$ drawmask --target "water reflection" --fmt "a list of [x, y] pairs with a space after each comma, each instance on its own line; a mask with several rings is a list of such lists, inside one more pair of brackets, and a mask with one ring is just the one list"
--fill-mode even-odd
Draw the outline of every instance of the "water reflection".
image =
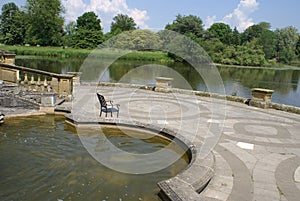
[[[59, 73], [65, 73], [69, 71], [83, 71], [83, 75], [82, 80], [89, 81], [96, 81], [123, 82], [150, 85], [155, 85], [155, 76], [175, 77], [173, 86], [179, 88], [185, 88], [203, 91], [209, 91], [200, 74], [190, 65], [181, 63], [157, 63], [150, 61], [129, 61], [119, 60], [111, 64], [103, 59], [89, 59], [85, 61], [82, 59], [65, 59], [59, 60], [47, 57], [26, 57], [18, 56], [16, 62], [17, 65], [27, 66], [33, 68]], [[251, 98], [251, 89], [256, 87], [272, 89], [276, 92], [273, 95], [273, 102], [276, 102], [300, 107], [300, 94], [299, 90], [300, 86], [300, 69], [280, 69], [244, 68], [219, 66], [218, 68], [224, 83], [225, 89], [227, 95], [234, 95]], [[188, 80], [188, 86], [183, 80]], [[204, 71], [210, 69], [203, 67]], [[170, 67], [168, 68], [162, 68], [161, 66]]]

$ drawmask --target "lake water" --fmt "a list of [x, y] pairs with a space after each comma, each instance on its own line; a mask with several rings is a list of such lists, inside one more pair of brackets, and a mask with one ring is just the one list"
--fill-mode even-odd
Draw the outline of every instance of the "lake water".
[[[168, 154], [166, 158], [157, 158], [149, 162], [149, 166], [160, 163], [175, 156], [179, 159], [168, 167], [159, 171], [147, 174], [126, 174], [115, 171], [104, 166], [94, 159], [88, 152], [82, 144], [74, 128], [65, 124], [65, 118], [56, 116], [41, 116], [39, 117], [32, 117], [9, 119], [0, 128], [0, 200], [21, 200], [25, 201], [38, 200], [50, 200], [57, 201], [78, 200], [121, 201], [119, 200], [134, 201], [138, 200], [151, 201], [160, 200], [157, 194], [159, 190], [157, 184], [157, 182], [173, 177], [186, 167], [189, 159], [180, 147], [166, 139], [155, 136], [150, 138], [142, 139], [130, 137], [145, 134], [143, 131], [120, 129], [113, 128], [101, 129], [107, 139], [119, 149], [132, 153], [152, 153], [163, 150]], [[109, 157], [113, 157], [112, 153], [106, 150], [101, 149], [101, 145], [96, 151], [102, 153]], [[91, 129], [83, 135], [87, 136], [100, 134]]]
[[[52, 72], [61, 73], [83, 71], [83, 75], [82, 79], [88, 81], [99, 81], [120, 82], [141, 84], [150, 85], [154, 85], [156, 76], [174, 77], [173, 87], [192, 89], [202, 91], [209, 91], [204, 81], [206, 78], [198, 74], [194, 68], [189, 65], [180, 63], [173, 63], [169, 64], [149, 62], [135, 61], [117, 61], [110, 64], [109, 61], [105, 61], [94, 59], [85, 60], [81, 59], [61, 59], [45, 57], [28, 57], [18, 56], [16, 60], [16, 65], [19, 65]], [[273, 102], [300, 107], [300, 68], [257, 68], [235, 67], [221, 66], [217, 67], [223, 81], [226, 95], [235, 95], [247, 98], [251, 98], [251, 89], [256, 87], [271, 89], [275, 91], [272, 98]], [[211, 89], [209, 92], [218, 92]]]

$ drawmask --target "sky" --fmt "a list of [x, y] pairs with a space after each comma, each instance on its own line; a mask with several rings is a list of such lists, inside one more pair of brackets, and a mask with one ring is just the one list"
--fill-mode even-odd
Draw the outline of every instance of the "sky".
[[[221, 22], [228, 24], [233, 28], [236, 27], [241, 32], [251, 25], [256, 24], [263, 21], [271, 24], [271, 29], [283, 28], [289, 26], [295, 26], [300, 32], [300, 15], [298, 10], [300, 7], [300, 0], [61, 0], [66, 10], [64, 16], [67, 22], [74, 21], [85, 12], [93, 11], [98, 15], [101, 20], [101, 24], [104, 28], [104, 32], [108, 32], [113, 17], [119, 13], [127, 14], [134, 19], [139, 28], [144, 29], [149, 29], [155, 31], [164, 29], [165, 25], [172, 23], [178, 14], [185, 15], [195, 15], [201, 18], [206, 29], [214, 23]], [[25, 5], [26, 0], [0, 0], [0, 6], [9, 2], [13, 2], [20, 6]]]

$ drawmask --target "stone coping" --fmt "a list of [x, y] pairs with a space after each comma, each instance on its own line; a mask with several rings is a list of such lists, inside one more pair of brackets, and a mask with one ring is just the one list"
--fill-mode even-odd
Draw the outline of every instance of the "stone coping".
[[253, 88], [252, 91], [256, 91], [268, 93], [273, 93], [274, 91], [275, 90], [261, 88]]
[[182, 133], [178, 134], [173, 130], [169, 128], [168, 129], [164, 128], [162, 129], [150, 124], [146, 124], [139, 122], [131, 122], [124, 119], [114, 118], [90, 118], [84, 117], [84, 122], [81, 117], [73, 114], [66, 114], [66, 123], [67, 123], [75, 127], [82, 127], [94, 125], [116, 125], [128, 127], [134, 127], [139, 129], [143, 129], [157, 132], [163, 137], [165, 137], [174, 141], [184, 149], [189, 158], [190, 162], [188, 166], [184, 170], [174, 177], [163, 181], [159, 181], [158, 185], [160, 189], [159, 196], [164, 200], [169, 200], [173, 201], [182, 200], [204, 200], [200, 193], [207, 185], [214, 175], [214, 169], [215, 159], [212, 153], [210, 153], [204, 158], [199, 158], [196, 154], [200, 152], [200, 150], [202, 143], [199, 141], [192, 143], [184, 136], [190, 135], [187, 133]]

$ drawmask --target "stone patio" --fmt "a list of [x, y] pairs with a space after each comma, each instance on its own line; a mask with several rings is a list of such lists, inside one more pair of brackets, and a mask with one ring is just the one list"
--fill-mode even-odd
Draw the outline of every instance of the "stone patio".
[[[72, 112], [68, 117], [79, 123], [108, 122], [122, 123], [137, 125], [152, 126], [159, 130], [171, 130], [174, 136], [183, 141], [189, 142], [188, 146], [196, 150], [191, 166], [174, 178], [160, 183], [160, 187], [167, 189], [175, 196], [173, 200], [233, 200], [238, 201], [243, 200], [299, 200], [300, 194], [300, 115], [285, 112], [272, 109], [262, 109], [235, 102], [177, 92], [171, 93], [163, 93], [135, 88], [129, 88], [102, 86], [79, 86], [74, 89], [74, 100], [72, 104], [65, 103], [59, 107], [61, 111], [65, 104], [65, 108], [72, 108]], [[107, 100], [112, 99], [121, 106], [119, 119], [99, 117], [99, 104], [96, 96], [96, 92], [103, 94]], [[199, 184], [206, 175], [212, 175], [211, 180], [204, 190], [199, 194], [195, 192], [200, 190]], [[19, 112], [6, 110], [6, 115], [14, 115]]]

